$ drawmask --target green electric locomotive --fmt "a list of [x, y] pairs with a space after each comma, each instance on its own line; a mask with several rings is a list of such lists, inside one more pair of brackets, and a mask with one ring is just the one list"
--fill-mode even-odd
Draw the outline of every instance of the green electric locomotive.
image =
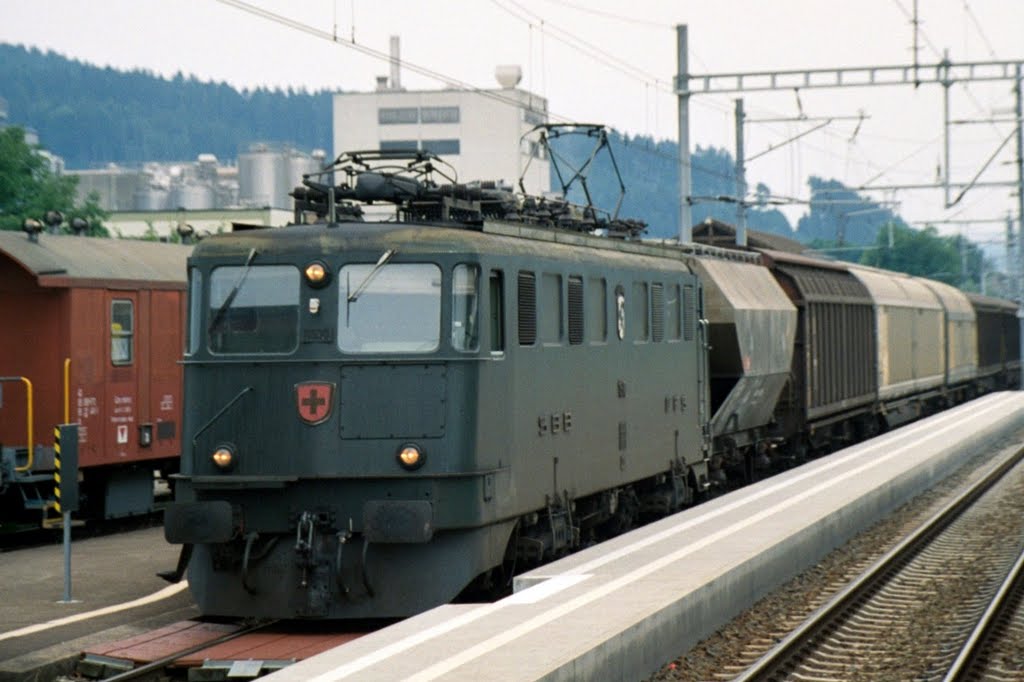
[[[702, 244], [641, 241], [643, 225], [555, 199], [529, 197], [495, 185], [434, 182], [441, 160], [417, 151], [347, 154], [297, 190], [294, 226], [236, 231], [203, 240], [188, 259], [189, 310], [184, 375], [183, 454], [175, 504], [165, 512], [166, 537], [184, 546], [174, 580], [188, 568], [191, 589], [203, 614], [279, 618], [369, 618], [409, 616], [479, 588], [499, 592], [514, 573], [681, 508], [712, 488], [723, 490], [992, 390], [1020, 385], [1019, 326], [1012, 303], [968, 296], [938, 282], [856, 265], [823, 261], [759, 238], [750, 248], [720, 248], [722, 225], [706, 224], [694, 234]], [[607, 143], [599, 127], [570, 128], [597, 139], [597, 152]], [[366, 219], [383, 205], [393, 212], [389, 219]]]
[[[414, 171], [436, 167], [437, 160], [418, 154], [409, 173], [372, 170], [364, 155], [346, 156], [335, 170], [348, 172], [340, 185], [312, 178], [296, 195], [296, 225], [277, 229], [237, 231], [204, 239], [189, 258], [189, 310], [184, 375], [184, 458], [176, 484], [177, 502], [166, 512], [166, 537], [184, 545], [191, 589], [202, 613], [223, 616], [346, 618], [406, 616], [451, 600], [468, 588], [500, 583], [516, 571], [631, 527], [642, 513], [671, 513], [708, 487], [710, 434], [702, 286], [684, 250], [634, 241], [638, 224], [599, 217], [559, 201], [527, 200], [503, 188], [432, 183]], [[364, 221], [356, 201], [397, 205], [397, 220]]]

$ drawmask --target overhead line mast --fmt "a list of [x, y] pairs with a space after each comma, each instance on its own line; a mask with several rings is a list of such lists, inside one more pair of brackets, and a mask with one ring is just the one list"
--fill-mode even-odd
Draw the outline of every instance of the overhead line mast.
[[[917, 21], [915, 12], [915, 51], [913, 64], [806, 69], [770, 70], [697, 75], [689, 73], [687, 57], [687, 25], [677, 25], [678, 72], [675, 81], [679, 112], [680, 216], [680, 241], [692, 241], [690, 206], [693, 198], [690, 180], [689, 117], [689, 100], [692, 95], [709, 94], [729, 94], [762, 91], [905, 85], [940, 84], [945, 88], [945, 127], [947, 134], [950, 123], [948, 108], [948, 89], [955, 82], [981, 82], [1012, 81], [1014, 85], [1016, 138], [1017, 196], [1018, 225], [1024, 226], [1024, 132], [1022, 128], [1022, 71], [1024, 60], [995, 60], [954, 63], [946, 56], [939, 62], [928, 65], [919, 65], [916, 50]], [[1018, 248], [1018, 316], [1021, 322], [1021, 349], [1024, 354], [1024, 249]], [[950, 169], [948, 142], [945, 146], [945, 169], [942, 186], [946, 189], [946, 203], [949, 208]], [[981, 183], [972, 181], [967, 187], [1011, 183]], [[893, 185], [886, 188], [916, 188], [922, 185]], [[874, 186], [862, 189], [882, 189]]]

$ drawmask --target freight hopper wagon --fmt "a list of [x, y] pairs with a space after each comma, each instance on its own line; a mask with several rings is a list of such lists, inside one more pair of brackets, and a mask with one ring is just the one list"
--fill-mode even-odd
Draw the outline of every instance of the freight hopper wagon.
[[54, 427], [61, 423], [79, 423], [80, 511], [88, 518], [108, 518], [152, 511], [154, 472], [177, 471], [180, 445], [182, 323], [185, 303], [185, 261], [192, 247], [152, 242], [48, 234], [32, 235], [0, 231], [0, 394], [0, 533], [44, 523], [54, 502]]
[[[1019, 324], [1014, 303], [965, 293], [943, 283], [843, 262], [821, 260], [798, 253], [790, 241], [753, 232], [750, 251], [754, 251], [796, 309], [796, 332], [792, 340], [790, 364], [771, 359], [776, 342], [786, 338], [780, 328], [758, 335], [758, 351], [749, 362], [746, 353], [727, 352], [736, 345], [731, 336], [742, 338], [742, 326], [727, 316], [716, 336], [714, 320], [721, 298], [709, 282], [722, 281], [735, 288], [737, 277], [720, 278], [703, 272], [708, 303], [706, 309], [712, 321], [710, 361], [713, 405], [724, 407], [737, 396], [723, 391], [732, 385], [730, 377], [750, 374], [747, 366], [768, 362], [764, 378], [775, 377], [765, 388], [776, 385], [779, 371], [788, 374], [771, 416], [740, 422], [749, 428], [726, 434], [720, 424], [734, 420], [730, 409], [718, 410], [714, 432], [716, 457], [711, 461], [714, 480], [723, 480], [719, 462], [735, 474], [736, 464], [745, 465], [748, 477], [753, 468], [767, 468], [775, 457], [798, 462], [809, 454], [829, 451], [991, 391], [1017, 387], [1019, 380]], [[710, 222], [695, 228], [695, 236], [702, 242], [724, 247], [734, 239], [734, 230], [724, 223]], [[783, 309], [762, 292], [755, 307], [763, 328], [770, 308]], [[744, 275], [741, 287], [755, 286], [755, 279]]]

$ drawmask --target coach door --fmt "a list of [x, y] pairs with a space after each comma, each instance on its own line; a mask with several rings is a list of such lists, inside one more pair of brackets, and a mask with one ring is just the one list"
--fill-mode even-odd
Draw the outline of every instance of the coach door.
[[115, 462], [135, 457], [137, 441], [133, 436], [138, 419], [139, 380], [140, 376], [139, 293], [134, 291], [110, 291], [107, 300], [107, 327], [109, 331], [109, 342], [105, 350], [108, 376], [104, 406], [106, 441], [106, 452], [113, 456]]
[[144, 401], [145, 411], [139, 426], [141, 439], [149, 442], [148, 451], [142, 453], [142, 457], [177, 457], [180, 453], [180, 420], [181, 410], [183, 337], [185, 292], [176, 290], [155, 290], [145, 293], [149, 300], [148, 311], [147, 344], [148, 356], [145, 360], [146, 379], [140, 379], [140, 400]]

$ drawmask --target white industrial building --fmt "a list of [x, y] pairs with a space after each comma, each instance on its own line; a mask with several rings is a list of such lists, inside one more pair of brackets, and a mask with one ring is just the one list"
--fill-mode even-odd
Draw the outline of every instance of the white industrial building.
[[418, 149], [435, 153], [456, 169], [459, 183], [480, 180], [503, 181], [518, 189], [518, 181], [525, 168], [524, 187], [529, 194], [541, 194], [550, 190], [549, 162], [535, 139], [522, 139], [536, 124], [547, 122], [547, 100], [518, 87], [522, 70], [517, 66], [498, 66], [496, 73], [500, 88], [489, 90], [437, 90], [407, 91], [401, 87], [397, 38], [393, 37], [391, 44], [391, 77], [378, 77], [376, 90], [372, 92], [334, 94], [333, 104], [333, 132], [335, 155], [348, 151]]

